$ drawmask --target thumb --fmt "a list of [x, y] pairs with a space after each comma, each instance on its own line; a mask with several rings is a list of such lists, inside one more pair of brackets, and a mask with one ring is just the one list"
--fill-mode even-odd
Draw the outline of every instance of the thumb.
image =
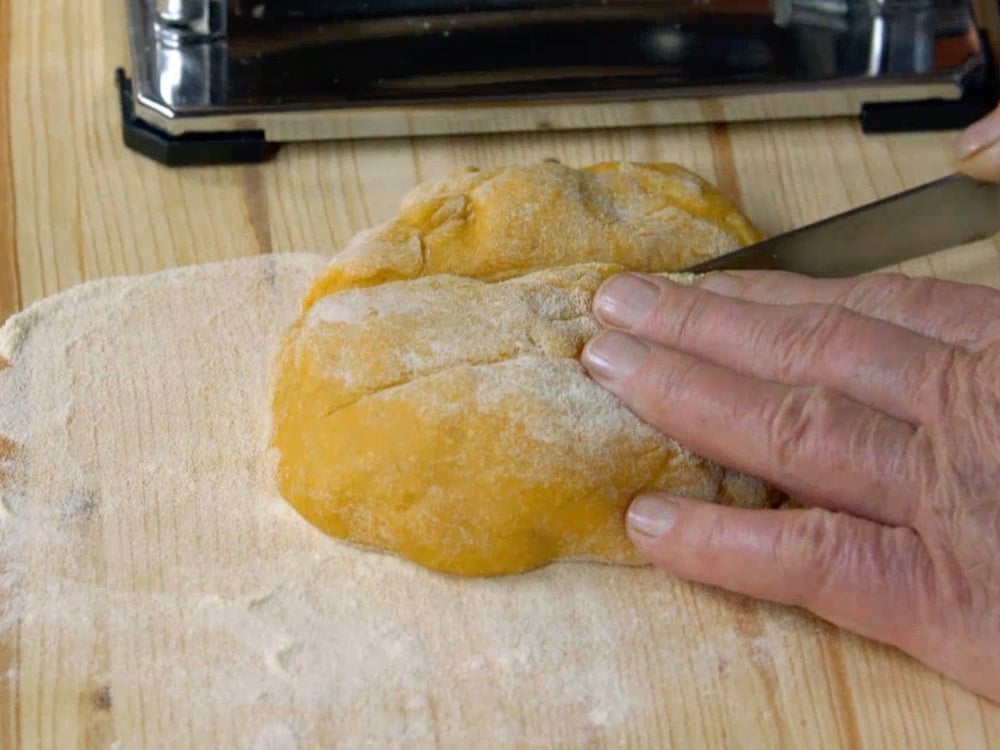
[[925, 651], [932, 618], [920, 616], [928, 613], [928, 593], [933, 591], [933, 562], [917, 534], [909, 529], [884, 526], [869, 521], [820, 509], [754, 510], [737, 508], [659, 494], [639, 496], [630, 506], [627, 517], [629, 537], [652, 563], [679, 577], [754, 597], [805, 608], [826, 620], [867, 637], [897, 646], [911, 653]]
[[957, 166], [958, 170], [970, 177], [979, 180], [989, 182], [1000, 182], [1000, 140], [963, 160]]

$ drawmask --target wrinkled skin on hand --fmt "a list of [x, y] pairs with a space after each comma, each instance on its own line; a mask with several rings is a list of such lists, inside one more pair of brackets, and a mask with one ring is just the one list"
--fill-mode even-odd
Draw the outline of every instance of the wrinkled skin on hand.
[[888, 274], [845, 280], [817, 280], [772, 272], [712, 273], [687, 288], [656, 277], [627, 274], [607, 280], [595, 299], [595, 313], [608, 329], [589, 343], [581, 359], [595, 379], [616, 394], [643, 419], [710, 459], [773, 482], [806, 506], [800, 509], [747, 511], [664, 496], [638, 497], [628, 516], [631, 539], [651, 561], [677, 576], [808, 609], [839, 626], [896, 646], [983, 696], [1000, 702], [1000, 293], [984, 287]]

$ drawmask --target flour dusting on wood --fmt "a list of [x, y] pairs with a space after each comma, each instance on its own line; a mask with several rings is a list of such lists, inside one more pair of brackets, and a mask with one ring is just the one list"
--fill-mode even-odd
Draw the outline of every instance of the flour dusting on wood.
[[[327, 261], [318, 255], [264, 257], [87, 285], [38, 304], [0, 329], [0, 356], [10, 361], [0, 374], [0, 654], [18, 662], [0, 663], [0, 692], [30, 691], [17, 664], [58, 673], [68, 711], [84, 711], [89, 703], [71, 696], [98, 694], [121, 747], [209, 745], [269, 748], [356, 747], [619, 745], [658, 738], [723, 738], [714, 725], [763, 734], [774, 720], [770, 693], [795, 688], [781, 683], [787, 643], [815, 627], [799, 616], [761, 616], [757, 605], [671, 580], [655, 571], [567, 563], [522, 576], [492, 580], [463, 580], [437, 575], [392, 557], [355, 548], [325, 536], [298, 517], [276, 493], [268, 444], [268, 370], [280, 336], [297, 312], [308, 283]], [[715, 716], [697, 718], [706, 705]]]

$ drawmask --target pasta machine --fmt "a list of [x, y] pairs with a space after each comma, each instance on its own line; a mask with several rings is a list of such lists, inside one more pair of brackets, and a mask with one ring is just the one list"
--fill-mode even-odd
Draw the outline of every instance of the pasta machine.
[[257, 161], [268, 158], [283, 143], [294, 141], [658, 125], [839, 116], [859, 117], [865, 132], [959, 128], [978, 118], [998, 102], [997, 74], [980, 4], [949, 0], [126, 0], [129, 65], [117, 72], [126, 144], [170, 165]]

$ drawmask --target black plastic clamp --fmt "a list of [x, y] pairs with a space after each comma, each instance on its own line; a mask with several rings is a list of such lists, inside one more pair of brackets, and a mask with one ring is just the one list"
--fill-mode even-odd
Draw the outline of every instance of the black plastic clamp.
[[280, 148], [279, 144], [268, 142], [263, 131], [258, 130], [194, 133], [174, 135], [164, 132], [137, 118], [135, 114], [132, 85], [124, 70], [118, 69], [116, 73], [122, 116], [123, 139], [127, 147], [143, 155], [168, 166], [199, 166], [231, 164], [259, 163], [271, 159]]

